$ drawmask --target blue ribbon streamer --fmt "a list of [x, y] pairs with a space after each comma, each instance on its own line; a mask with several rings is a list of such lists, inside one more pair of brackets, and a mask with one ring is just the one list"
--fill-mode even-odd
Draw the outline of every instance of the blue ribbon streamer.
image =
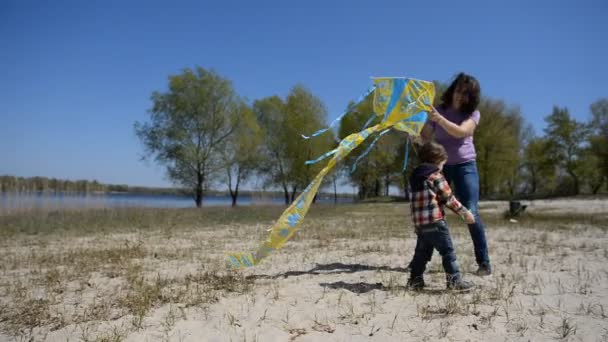
[[406, 142], [405, 152], [404, 161], [402, 172], [405, 172], [407, 166], [409, 151], [409, 141], [410, 139], [408, 135]]
[[376, 115], [377, 114], [373, 113], [372, 114], [366, 122], [361, 130], [365, 130], [371, 123], [375, 117]]
[[381, 137], [385, 134], [390, 131], [390, 127], [380, 133], [373, 141], [368, 147], [356, 160], [351, 169], [351, 174], [355, 171], [357, 166], [358, 162], [368, 154], [375, 145], [376, 143], [379, 139]]
[[308, 165], [314, 164], [334, 154], [338, 151], [338, 148], [335, 149], [330, 151], [317, 158], [318, 159], [310, 160], [306, 161], [305, 164]]
[[330, 124], [329, 126], [318, 131], [309, 136], [303, 135], [304, 134], [300, 135], [305, 139], [309, 139], [313, 137], [315, 137], [324, 133], [330, 129], [332, 127], [338, 122], [340, 122], [345, 115], [349, 113], [356, 106], [364, 100], [369, 94], [375, 90], [375, 85], [372, 85], [366, 92], [357, 98], [356, 102], [352, 105], [344, 112], [335, 119]]

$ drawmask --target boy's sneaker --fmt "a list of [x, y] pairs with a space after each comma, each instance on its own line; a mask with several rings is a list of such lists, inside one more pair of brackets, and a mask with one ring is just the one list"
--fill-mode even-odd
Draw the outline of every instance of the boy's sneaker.
[[423, 278], [421, 277], [414, 277], [413, 279], [411, 276], [407, 283], [407, 288], [416, 291], [421, 290], [425, 287], [425, 283]]
[[474, 283], [460, 279], [459, 279], [452, 281], [448, 281], [447, 286], [448, 289], [451, 290], [458, 292], [467, 292], [471, 290], [475, 287]]
[[490, 265], [491, 264], [481, 264], [475, 273], [478, 276], [488, 276], [492, 274], [492, 269]]

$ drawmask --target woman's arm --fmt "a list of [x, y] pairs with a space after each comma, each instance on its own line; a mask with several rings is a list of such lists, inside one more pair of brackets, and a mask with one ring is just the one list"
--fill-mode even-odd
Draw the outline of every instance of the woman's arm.
[[472, 136], [476, 127], [476, 122], [471, 118], [464, 120], [459, 126], [443, 117], [436, 123], [439, 125], [447, 132], [451, 135], [456, 138], [464, 138], [470, 136]]
[[455, 124], [448, 120], [444, 117], [434, 108], [429, 114], [429, 119], [435, 122], [443, 128], [447, 133], [456, 138], [462, 138], [472, 136], [475, 130], [477, 124], [471, 117], [465, 120], [459, 125]]

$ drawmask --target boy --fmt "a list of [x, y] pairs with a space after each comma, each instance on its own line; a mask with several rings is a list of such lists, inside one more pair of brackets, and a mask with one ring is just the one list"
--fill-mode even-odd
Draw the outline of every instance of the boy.
[[445, 218], [444, 207], [446, 206], [456, 213], [468, 224], [474, 223], [475, 219], [471, 212], [460, 203], [454, 196], [441, 171], [447, 159], [447, 153], [441, 145], [433, 142], [423, 144], [418, 153], [421, 163], [414, 171], [410, 179], [410, 184], [412, 192], [411, 203], [411, 213], [417, 236], [417, 242], [414, 256], [411, 265], [411, 272], [408, 287], [418, 291], [425, 286], [423, 275], [427, 264], [431, 259], [434, 249], [438, 250], [442, 257], [442, 261], [447, 281], [447, 288], [460, 291], [465, 291], [473, 288], [473, 283], [462, 280], [448, 227]]

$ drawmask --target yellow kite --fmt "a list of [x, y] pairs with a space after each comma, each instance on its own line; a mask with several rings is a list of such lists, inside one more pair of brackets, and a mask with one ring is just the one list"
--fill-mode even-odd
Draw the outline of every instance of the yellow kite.
[[[351, 134], [342, 140], [337, 148], [308, 163], [314, 163], [333, 155], [328, 163], [305, 189], [283, 213], [271, 229], [268, 237], [255, 252], [243, 252], [229, 253], [227, 257], [230, 266], [235, 269], [254, 266], [275, 250], [279, 249], [295, 234], [304, 218], [323, 179], [334, 167], [341, 160], [371, 135], [380, 132], [375, 140], [392, 129], [402, 131], [414, 136], [418, 136], [427, 118], [427, 113], [431, 108], [435, 94], [435, 88], [432, 82], [406, 78], [382, 77], [384, 78], [373, 78], [374, 86], [366, 95], [374, 90], [374, 101], [373, 105], [374, 115], [384, 117], [380, 123], [372, 127], [366, 128], [359, 132]], [[330, 128], [316, 132], [313, 136], [319, 135]]]

